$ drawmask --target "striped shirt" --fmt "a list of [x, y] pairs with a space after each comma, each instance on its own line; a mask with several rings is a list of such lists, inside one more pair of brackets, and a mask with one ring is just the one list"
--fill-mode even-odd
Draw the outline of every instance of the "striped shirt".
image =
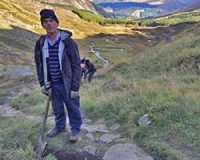
[[59, 51], [59, 45], [60, 39], [58, 40], [51, 46], [51, 45], [52, 44], [48, 43], [49, 54], [48, 67], [50, 78], [52, 83], [61, 83], [63, 81], [62, 74], [60, 68], [58, 53]]

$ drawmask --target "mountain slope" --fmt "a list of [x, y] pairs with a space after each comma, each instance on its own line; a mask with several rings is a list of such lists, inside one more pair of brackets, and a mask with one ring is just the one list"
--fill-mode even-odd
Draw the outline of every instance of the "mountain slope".
[[62, 4], [67, 4], [75, 7], [81, 9], [87, 10], [92, 12], [97, 13], [96, 9], [95, 9], [89, 0], [51, 0], [45, 1], [47, 0], [42, 0], [41, 2], [53, 3]]
[[45, 8], [49, 8], [54, 9], [57, 15], [60, 20], [60, 27], [62, 28], [66, 28], [72, 31], [73, 32], [75, 37], [80, 38], [102, 32], [106, 33], [110, 33], [110, 29], [113, 30], [118, 31], [122, 30], [120, 28], [112, 27], [103, 27], [95, 23], [91, 23], [83, 20], [78, 16], [69, 10], [58, 7], [54, 7], [50, 5], [46, 4], [43, 4], [36, 1], [28, 0], [25, 1], [21, 0], [1, 0], [0, 3], [0, 17], [1, 21], [0, 25], [0, 29], [9, 27], [9, 25], [17, 26], [37, 33], [44, 33], [44, 31], [41, 25], [40, 20], [39, 13], [41, 9]]
[[164, 10], [168, 11], [179, 10], [185, 9], [193, 5], [197, 5], [195, 4], [200, 3], [200, 0], [165, 0], [164, 3], [159, 6], [161, 8]]
[[196, 9], [200, 8], [200, 1], [197, 1], [196, 3], [189, 5], [187, 9], [190, 10]]
[[109, 3], [113, 2], [111, 3], [122, 2], [133, 2], [142, 3], [146, 3], [154, 5], [157, 5], [171, 3], [178, 3], [182, 5], [189, 5], [193, 3], [199, 2], [199, 0], [90, 0], [93, 1], [95, 3]]
[[163, 0], [90, 0], [93, 1], [95, 3], [109, 3], [113, 2], [111, 3], [122, 2], [133, 2], [142, 3], [157, 4], [162, 4], [163, 2]]

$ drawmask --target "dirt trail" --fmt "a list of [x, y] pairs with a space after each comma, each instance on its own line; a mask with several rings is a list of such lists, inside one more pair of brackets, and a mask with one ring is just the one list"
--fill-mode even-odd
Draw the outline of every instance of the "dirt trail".
[[28, 119], [36, 119], [40, 118], [39, 119], [43, 117], [37, 116], [35, 116], [27, 115], [19, 110], [18, 110], [13, 107], [7, 102], [5, 103], [0, 105], [0, 116], [5, 116], [12, 117], [19, 116], [24, 117]]

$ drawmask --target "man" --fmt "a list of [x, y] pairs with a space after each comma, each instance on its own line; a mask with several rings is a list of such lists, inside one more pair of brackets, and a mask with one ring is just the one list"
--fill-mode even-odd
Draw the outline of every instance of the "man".
[[81, 80], [82, 78], [86, 72], [86, 60], [87, 59], [83, 58], [82, 57], [80, 66], [81, 68]]
[[[80, 60], [79, 53], [77, 45], [74, 40], [71, 39], [72, 34], [70, 31], [66, 31], [58, 29], [59, 23], [58, 19], [54, 11], [50, 9], [44, 9], [40, 11], [40, 16], [41, 23], [47, 34], [40, 37], [37, 41], [35, 47], [35, 60], [37, 72], [38, 77], [41, 88], [42, 93], [49, 95], [51, 94], [52, 106], [55, 116], [55, 127], [49, 131], [48, 130], [47, 136], [51, 137], [55, 136], [60, 133], [66, 131], [66, 117], [64, 109], [64, 105], [65, 103], [68, 112], [69, 122], [71, 129], [71, 135], [68, 141], [77, 142], [79, 133], [82, 121], [80, 110], [80, 101], [79, 92], [81, 72], [80, 65]], [[50, 84], [51, 89], [48, 88]]]
[[85, 63], [86, 63], [86, 71], [84, 77], [85, 80], [88, 79], [88, 83], [91, 84], [92, 80], [93, 77], [95, 72], [96, 72], [96, 69], [94, 65], [91, 61], [87, 59]]

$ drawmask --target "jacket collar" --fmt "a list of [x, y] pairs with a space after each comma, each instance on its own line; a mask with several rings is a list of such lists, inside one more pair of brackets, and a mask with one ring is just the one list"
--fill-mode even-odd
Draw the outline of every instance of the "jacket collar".
[[[67, 43], [69, 39], [72, 35], [72, 32], [71, 32], [67, 30], [58, 29], [60, 32], [61, 36], [61, 40], [66, 42], [64, 43], [66, 44]], [[42, 48], [44, 44], [45, 38], [46, 40], [46, 35], [43, 35], [39, 38], [40, 42], [40, 48]]]

